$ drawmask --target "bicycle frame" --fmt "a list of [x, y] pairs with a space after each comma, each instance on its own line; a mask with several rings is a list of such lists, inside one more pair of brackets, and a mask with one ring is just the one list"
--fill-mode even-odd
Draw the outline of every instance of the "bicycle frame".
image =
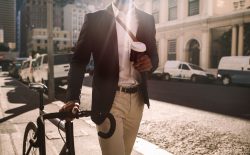
[[37, 144], [35, 145], [39, 145], [39, 149], [40, 155], [46, 155], [46, 148], [45, 129], [44, 121], [47, 120], [48, 120], [57, 127], [59, 123], [59, 129], [66, 133], [66, 142], [63, 147], [60, 153], [60, 154], [75, 155], [74, 142], [73, 126], [73, 122], [67, 121], [66, 122], [66, 123], [59, 121], [61, 120], [52, 115], [54, 114], [52, 113], [47, 114], [47, 113], [44, 109], [43, 98], [44, 88], [38, 88], [37, 90], [39, 93], [39, 115], [40, 115], [37, 120], [38, 131], [37, 132]]
[[[75, 155], [74, 142], [73, 126], [73, 122], [67, 121], [65, 122], [67, 123], [60, 122], [61, 125], [60, 129], [66, 133], [66, 142], [61, 151], [60, 154]], [[50, 121], [54, 124], [55, 123], [50, 120], [55, 120], [53, 115], [50, 115], [54, 113], [49, 113], [51, 114], [45, 114], [38, 117], [37, 121], [38, 129], [38, 133], [37, 138], [38, 136], [39, 149], [40, 155], [46, 155], [46, 146], [45, 131], [45, 127], [44, 122], [45, 120], [49, 120]]]
[[[40, 155], [46, 155], [46, 147], [45, 130], [45, 126], [44, 122], [45, 120], [49, 120], [50, 122], [56, 126], [66, 134], [66, 142], [63, 147], [60, 153], [60, 155], [75, 155], [74, 140], [73, 126], [73, 122], [71, 121], [62, 122], [60, 119], [64, 119], [69, 116], [70, 113], [72, 116], [72, 112], [63, 112], [57, 113], [59, 112], [53, 113], [47, 113], [44, 109], [43, 99], [44, 87], [46, 88], [47, 87], [42, 84], [35, 84], [32, 88], [32, 84], [31, 83], [30, 88], [37, 90], [39, 93], [39, 116], [37, 120], [37, 130], [36, 135], [37, 139], [34, 143], [34, 141], [30, 141], [31, 146], [34, 147], [39, 147], [39, 149]], [[115, 130], [116, 124], [115, 120], [112, 114], [109, 113], [104, 115], [105, 114], [99, 113], [95, 113], [91, 111], [80, 111], [73, 115], [74, 118], [75, 118], [91, 116], [103, 116], [107, 117], [110, 121], [111, 127], [110, 125], [110, 129], [108, 133], [98, 132], [98, 135], [103, 138], [108, 138], [112, 136]]]

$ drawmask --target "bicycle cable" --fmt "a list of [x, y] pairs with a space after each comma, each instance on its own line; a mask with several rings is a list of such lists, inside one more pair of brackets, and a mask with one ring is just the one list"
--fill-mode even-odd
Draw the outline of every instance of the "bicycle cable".
[[64, 143], [65, 145], [66, 143], [66, 142], [61, 133], [59, 126], [62, 120], [60, 120], [57, 125], [59, 134]]

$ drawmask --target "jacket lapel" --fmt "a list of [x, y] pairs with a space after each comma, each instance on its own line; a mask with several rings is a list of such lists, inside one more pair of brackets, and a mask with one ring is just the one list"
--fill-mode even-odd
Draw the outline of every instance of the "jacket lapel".
[[143, 33], [143, 27], [142, 29], [143, 24], [143, 20], [141, 19], [143, 19], [141, 14], [139, 10], [136, 8], [136, 15], [138, 23], [138, 27], [136, 35], [136, 37], [138, 40], [143, 42], [142, 38], [143, 40], [143, 35], [142, 37]]
[[119, 66], [118, 50], [118, 42], [117, 37], [116, 22], [114, 17], [114, 13], [113, 10], [112, 5], [109, 5], [106, 10], [107, 12], [107, 18], [110, 23], [110, 29], [109, 33], [111, 33], [110, 36], [110, 40], [112, 41], [114, 54], [117, 60], [117, 65]]

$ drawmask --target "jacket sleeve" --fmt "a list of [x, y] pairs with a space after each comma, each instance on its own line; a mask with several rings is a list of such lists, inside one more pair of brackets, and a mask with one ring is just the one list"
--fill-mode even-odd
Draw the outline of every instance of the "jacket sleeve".
[[152, 72], [157, 69], [159, 61], [159, 59], [156, 45], [156, 41], [155, 37], [156, 33], [155, 24], [153, 16], [151, 16], [150, 28], [152, 28], [152, 30], [148, 32], [151, 32], [150, 37], [151, 35], [150, 39], [149, 37], [151, 45], [150, 46], [149, 45], [150, 49], [148, 49], [150, 58], [151, 58], [151, 62], [153, 67], [151, 70], [151, 72]]
[[90, 60], [92, 43], [91, 29], [89, 15], [88, 13], [85, 17], [85, 20], [80, 33], [77, 43], [74, 49], [74, 53], [70, 64], [70, 69], [68, 75], [68, 83], [66, 101], [80, 101], [80, 96], [85, 70], [85, 68], [89, 61]]

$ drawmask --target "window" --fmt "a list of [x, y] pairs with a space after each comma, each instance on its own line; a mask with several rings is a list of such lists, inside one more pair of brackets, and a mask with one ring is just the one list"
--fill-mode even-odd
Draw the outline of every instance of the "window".
[[41, 42], [39, 38], [37, 41], [37, 43], [40, 43]]
[[37, 65], [40, 66], [41, 65], [41, 61], [42, 57], [38, 57], [36, 61]]
[[190, 67], [195, 70], [204, 71], [203, 69], [198, 66], [190, 64], [189, 65]]
[[188, 9], [188, 16], [193, 16], [199, 14], [199, 0], [189, 0]]
[[62, 54], [58, 55], [55, 55], [54, 58], [54, 65], [58, 65], [65, 64], [71, 63], [70, 62], [72, 58], [73, 54]]
[[182, 64], [180, 64], [178, 68], [179, 69], [181, 69], [182, 68]]
[[183, 70], [190, 70], [188, 66], [185, 64], [183, 64], [182, 67]]
[[168, 19], [169, 21], [174, 20], [178, 19], [177, 18], [177, 0], [169, 0], [168, 3], [168, 9], [169, 11], [168, 15]]
[[43, 64], [47, 64], [48, 62], [48, 56], [46, 54], [43, 59]]
[[25, 61], [22, 67], [22, 69], [29, 68], [30, 64], [30, 61], [27, 61], [26, 63]]
[[168, 40], [168, 60], [176, 60], [176, 41], [177, 43], [176, 39], [171, 39], [173, 40]]

